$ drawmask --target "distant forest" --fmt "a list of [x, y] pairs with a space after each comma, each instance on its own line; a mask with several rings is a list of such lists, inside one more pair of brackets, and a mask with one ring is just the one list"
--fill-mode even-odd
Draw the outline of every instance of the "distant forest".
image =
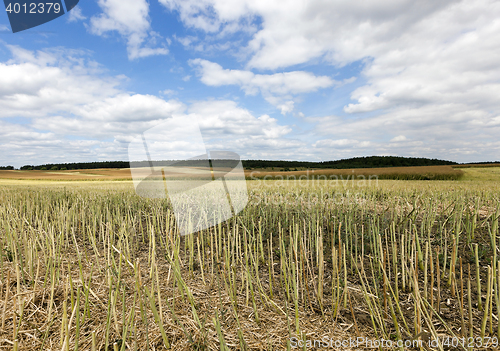
[[26, 165], [19, 168], [22, 170], [67, 170], [90, 169], [117, 168], [129, 168], [129, 162], [125, 161], [105, 161], [101, 162], [91, 162], [75, 163], [53, 164], [45, 164], [36, 166], [32, 165]]
[[244, 160], [243, 163], [244, 167], [248, 169], [263, 168], [296, 168], [339, 169], [364, 168], [404, 167], [409, 166], [421, 166], [444, 165], [455, 165], [459, 163], [450, 161], [434, 159], [388, 156], [372, 156], [368, 157], [359, 157], [334, 161], [314, 162], [290, 161], [276, 161], [254, 160]]
[[[291, 170], [308, 169], [341, 169], [364, 168], [375, 168], [396, 167], [419, 166], [448, 165], [458, 165], [458, 163], [450, 161], [435, 159], [406, 157], [386, 156], [373, 156], [369, 157], [359, 157], [334, 161], [315, 162], [299, 161], [290, 161], [248, 160], [242, 160], [244, 169], [271, 169], [287, 171]], [[102, 162], [94, 162], [72, 163], [57, 164], [29, 165], [22, 166], [20, 170], [66, 170], [89, 169], [118, 168], [129, 168], [130, 164], [126, 161], [104, 161]], [[181, 166], [195, 166], [207, 161], [193, 160], [195, 161], [154, 161], [153, 164], [158, 165], [165, 163], [174, 163]], [[149, 162], [142, 162], [140, 166], [148, 166]], [[15, 169], [11, 165], [0, 169]], [[234, 164], [235, 160], [227, 160], [229, 164]]]

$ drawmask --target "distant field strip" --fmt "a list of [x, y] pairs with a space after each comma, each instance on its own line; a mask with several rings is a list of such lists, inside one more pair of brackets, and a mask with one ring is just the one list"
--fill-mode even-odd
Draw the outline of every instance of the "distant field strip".
[[447, 165], [445, 166], [430, 166], [408, 167], [375, 168], [353, 169], [329, 169], [283, 172], [261, 172], [257, 170], [247, 173], [251, 180], [253, 178], [261, 179], [265, 178], [270, 179], [282, 179], [280, 178], [289, 179], [294, 176], [298, 179], [328, 179], [333, 180], [344, 179], [342, 180], [351, 179], [358, 180], [364, 178], [371, 179], [369, 178], [406, 180], [451, 180], [458, 179], [464, 175], [464, 172]]
[[[459, 169], [455, 166], [439, 166], [400, 167], [382, 168], [335, 169], [317, 169], [294, 171], [286, 171], [250, 170], [244, 171], [247, 179], [304, 179], [345, 180], [350, 179], [358, 180], [363, 178], [382, 179], [409, 180], [456, 180], [461, 178], [471, 170], [480, 168], [463, 168]], [[131, 173], [129, 169], [94, 169], [89, 170], [47, 171], [34, 170], [30, 171], [22, 171], [0, 170], [0, 179], [55, 180], [124, 180], [131, 179]], [[175, 177], [175, 174], [169, 174], [167, 171], [166, 177]], [[489, 166], [491, 170], [500, 169], [498, 166], [496, 168]]]
[[37, 170], [29, 171], [20, 171], [0, 170], [0, 179], [39, 180], [110, 180], [131, 179], [130, 169], [97, 169], [95, 170], [80, 170], [76, 171], [72, 170], [68, 171], [41, 171]]

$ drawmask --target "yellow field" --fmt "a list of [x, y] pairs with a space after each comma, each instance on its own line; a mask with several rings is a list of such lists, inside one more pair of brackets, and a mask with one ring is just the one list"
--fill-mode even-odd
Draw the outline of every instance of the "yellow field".
[[91, 182], [81, 174], [41, 172], [39, 180], [0, 179], [0, 349], [39, 350], [289, 350], [315, 340], [327, 340], [330, 349], [336, 349], [335, 342], [361, 337], [371, 340], [423, 341], [446, 337], [458, 340], [472, 336], [474, 341], [490, 338], [484, 349], [495, 349], [492, 339], [500, 334], [500, 264], [499, 259], [500, 173], [498, 168], [464, 168], [461, 180], [380, 180], [368, 183], [337, 180], [263, 179], [248, 181], [249, 204], [235, 218], [203, 231], [185, 236], [179, 235], [174, 214], [168, 199], [142, 199], [135, 194], [132, 181], [112, 181], [113, 171], [85, 171], [103, 177]]
[[[449, 166], [424, 166], [420, 167], [403, 167], [381, 168], [351, 169], [315, 169], [304, 171], [272, 172], [265, 170], [245, 170], [246, 179], [270, 177], [270, 179], [284, 177], [295, 177], [299, 179], [317, 177], [325, 177], [329, 179], [352, 177], [366, 177], [375, 176], [381, 179], [389, 178], [400, 179], [418, 179], [422, 177], [430, 179], [436, 179], [459, 178], [463, 173], [483, 172], [483, 168], [476, 168], [456, 169]], [[129, 169], [95, 169], [91, 170], [40, 171], [0, 170], [0, 179], [10, 179], [55, 180], [120, 180], [131, 179], [131, 173]], [[489, 168], [488, 169], [494, 170], [497, 168]]]
[[29, 171], [13, 170], [0, 170], [0, 179], [17, 179], [21, 180], [25, 179], [40, 180], [108, 180], [127, 179], [131, 179], [130, 169], [95, 169], [93, 170], [74, 170], [52, 171], [45, 171], [33, 170]]

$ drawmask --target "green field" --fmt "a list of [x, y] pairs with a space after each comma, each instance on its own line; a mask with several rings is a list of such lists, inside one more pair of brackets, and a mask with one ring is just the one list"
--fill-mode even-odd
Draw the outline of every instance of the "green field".
[[179, 237], [169, 200], [145, 199], [136, 196], [131, 181], [100, 181], [0, 180], [0, 348], [26, 350], [285, 350], [313, 340], [345, 340], [358, 337], [391, 340], [425, 340], [440, 337], [500, 337], [500, 279], [498, 222], [500, 211], [500, 167], [462, 168], [465, 175], [459, 180], [407, 181], [399, 180], [378, 180], [370, 183], [333, 181], [248, 181], [249, 202], [244, 211], [225, 223], [196, 234]]
[[471, 168], [462, 169], [465, 174], [462, 180], [473, 181], [500, 181], [500, 167], [475, 167]]

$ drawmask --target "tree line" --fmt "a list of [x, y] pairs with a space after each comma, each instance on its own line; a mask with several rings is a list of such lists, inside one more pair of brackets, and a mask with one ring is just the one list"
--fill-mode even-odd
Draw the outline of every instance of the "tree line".
[[[363, 168], [374, 168], [397, 167], [448, 165], [457, 165], [457, 162], [435, 159], [410, 157], [388, 156], [372, 156], [368, 157], [359, 157], [330, 161], [315, 162], [303, 161], [263, 160], [243, 160], [242, 162], [244, 169], [271, 169], [283, 171], [303, 169], [340, 169]], [[22, 170], [66, 170], [110, 168], [130, 168], [129, 162], [125, 161], [103, 161], [97, 162], [62, 163], [54, 164], [32, 165], [25, 165], [20, 168]], [[153, 165], [157, 166], [168, 163], [183, 166], [198, 166], [203, 165], [204, 160], [187, 160], [185, 161], [152, 161]], [[140, 163], [134, 163], [134, 166], [148, 167], [151, 163], [145, 161]], [[234, 160], [227, 160], [227, 165], [234, 165]], [[15, 169], [11, 166], [7, 166], [0, 169]]]
[[333, 161], [313, 162], [291, 161], [279, 161], [251, 160], [243, 161], [244, 167], [249, 169], [268, 168], [279, 168], [295, 169], [304, 168], [327, 169], [340, 169], [363, 168], [374, 168], [397, 167], [444, 165], [457, 165], [457, 162], [435, 159], [407, 157], [389, 156], [371, 156], [369, 157], [358, 157]]
[[52, 164], [34, 165], [25, 165], [20, 168], [22, 170], [67, 170], [88, 169], [111, 168], [129, 168], [129, 162], [125, 161], [104, 161], [100, 162], [91, 162], [69, 163]]

